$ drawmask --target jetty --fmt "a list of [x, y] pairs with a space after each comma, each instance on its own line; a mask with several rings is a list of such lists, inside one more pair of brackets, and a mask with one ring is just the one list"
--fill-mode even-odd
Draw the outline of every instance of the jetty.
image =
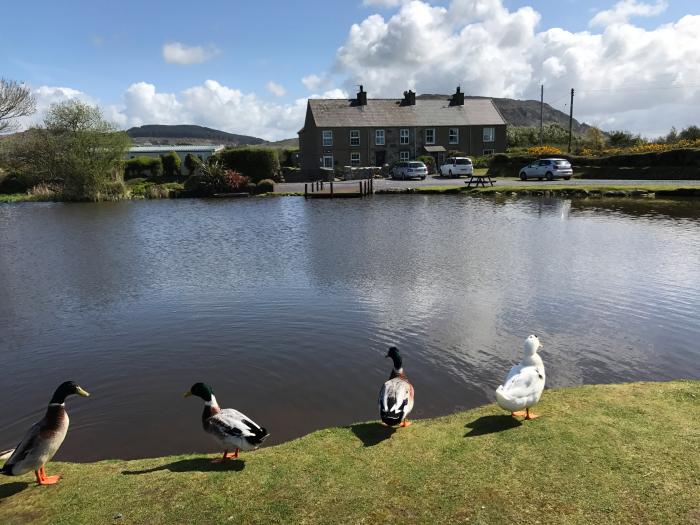
[[374, 194], [374, 186], [372, 178], [359, 180], [338, 182], [332, 181], [317, 181], [304, 184], [304, 199], [313, 198], [360, 198]]

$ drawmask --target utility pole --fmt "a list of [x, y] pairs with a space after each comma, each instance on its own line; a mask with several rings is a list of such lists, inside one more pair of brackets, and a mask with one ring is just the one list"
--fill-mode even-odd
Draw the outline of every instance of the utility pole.
[[544, 87], [542, 83], [541, 88], [541, 96], [540, 117], [540, 145], [543, 145], [543, 93]]
[[568, 149], [568, 153], [571, 153], [572, 133], [573, 110], [574, 90], [572, 87], [571, 92], [570, 110], [569, 129], [569, 136]]

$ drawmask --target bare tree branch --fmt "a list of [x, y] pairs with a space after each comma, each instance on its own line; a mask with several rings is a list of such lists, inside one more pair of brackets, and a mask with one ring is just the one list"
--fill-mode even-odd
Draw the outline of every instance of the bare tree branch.
[[13, 120], [17, 118], [32, 115], [36, 110], [36, 100], [28, 87], [15, 81], [0, 78], [0, 134], [14, 131], [19, 126]]

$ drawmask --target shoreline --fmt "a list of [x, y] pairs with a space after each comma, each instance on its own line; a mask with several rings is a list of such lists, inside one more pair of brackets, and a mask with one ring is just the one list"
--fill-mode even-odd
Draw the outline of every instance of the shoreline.
[[[503, 184], [499, 185], [497, 180], [494, 186], [471, 188], [461, 185], [444, 185], [378, 189], [374, 191], [374, 195], [405, 195], [409, 194], [426, 195], [446, 195], [463, 194], [471, 196], [516, 197], [539, 197], [586, 198], [600, 199], [611, 198], [625, 198], [700, 199], [700, 187], [695, 187], [680, 183], [659, 185], [649, 184], [605, 185], [596, 184], [576, 185], [554, 185], [540, 184], [530, 187], [526, 187]], [[93, 202], [91, 201], [72, 201], [57, 199], [48, 199], [26, 194], [0, 194], [0, 204], [9, 204], [33, 202]], [[228, 198], [223, 196], [201, 197], [180, 196], [167, 194], [160, 197], [149, 198], [142, 195], [127, 197], [102, 202], [110, 202], [173, 199], [191, 199]], [[295, 191], [275, 191], [254, 195], [245, 195], [249, 198], [294, 197], [304, 197], [304, 193]]]
[[513, 418], [492, 404], [434, 419], [415, 420], [409, 428], [392, 430], [373, 421], [317, 431], [289, 442], [242, 454], [238, 460], [212, 465], [213, 454], [192, 454], [137, 460], [105, 460], [94, 463], [48, 463], [47, 473], [64, 475], [58, 486], [36, 487], [32, 476], [0, 477], [0, 520], [4, 523], [102, 523], [123, 518], [130, 523], [310, 522], [329, 523], [385, 522], [398, 518], [411, 522], [462, 521], [493, 523], [528, 521], [546, 523], [639, 522], [686, 523], [700, 516], [700, 489], [696, 477], [700, 462], [700, 423], [691, 415], [700, 398], [700, 380], [680, 380], [580, 386], [545, 390], [536, 412], [542, 417], [526, 422]]

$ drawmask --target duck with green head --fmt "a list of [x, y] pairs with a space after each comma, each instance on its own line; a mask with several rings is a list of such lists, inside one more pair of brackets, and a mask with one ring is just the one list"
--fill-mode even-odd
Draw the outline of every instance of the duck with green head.
[[414, 404], [414, 388], [405, 375], [402, 364], [402, 357], [396, 347], [391, 347], [385, 357], [393, 360], [393, 366], [389, 380], [385, 382], [380, 391], [379, 396], [379, 403], [380, 415], [382, 422], [389, 426], [395, 426], [400, 424], [403, 428], [411, 424], [407, 419], [408, 414], [412, 411]]
[[237, 410], [227, 408], [222, 410], [218, 404], [211, 387], [205, 383], [197, 382], [183, 395], [187, 397], [192, 396], [200, 397], [204, 402], [204, 409], [202, 415], [202, 423], [204, 430], [220, 444], [224, 450], [223, 458], [216, 459], [212, 462], [220, 462], [226, 459], [237, 458], [240, 450], [247, 451], [257, 449], [269, 435], [266, 429], [256, 424], [253, 420]]
[[46, 476], [44, 467], [53, 457], [66, 437], [69, 425], [69, 418], [65, 408], [65, 401], [68, 396], [75, 394], [86, 397], [90, 394], [73, 381], [68, 381], [61, 384], [55, 391], [49, 403], [45, 416], [37, 423], [33, 425], [13, 452], [0, 471], [0, 473], [11, 476], [18, 476], [33, 470], [39, 485], [50, 485], [58, 482], [61, 476]]

